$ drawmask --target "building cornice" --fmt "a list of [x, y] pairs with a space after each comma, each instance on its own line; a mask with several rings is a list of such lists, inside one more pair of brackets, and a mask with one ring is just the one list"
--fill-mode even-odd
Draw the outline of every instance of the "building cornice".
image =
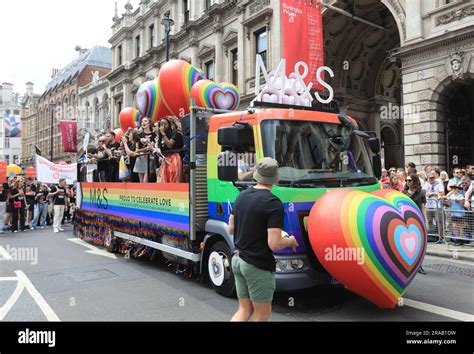
[[392, 56], [404, 59], [413, 56], [419, 56], [425, 54], [425, 53], [434, 51], [448, 47], [458, 45], [459, 43], [472, 41], [474, 38], [474, 24], [466, 27], [431, 38], [401, 47], [396, 49], [392, 52]]

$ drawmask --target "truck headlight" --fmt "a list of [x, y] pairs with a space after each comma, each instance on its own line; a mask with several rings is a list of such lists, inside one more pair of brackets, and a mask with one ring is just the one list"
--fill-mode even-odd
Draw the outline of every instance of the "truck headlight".
[[289, 272], [301, 270], [304, 268], [305, 264], [303, 260], [299, 259], [288, 259], [284, 260], [278, 260], [276, 263], [276, 271], [281, 273], [282, 272]]

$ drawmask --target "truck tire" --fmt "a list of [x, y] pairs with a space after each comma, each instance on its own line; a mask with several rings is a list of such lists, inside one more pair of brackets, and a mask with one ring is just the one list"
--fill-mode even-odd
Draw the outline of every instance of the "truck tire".
[[232, 271], [231, 262], [232, 253], [229, 247], [225, 241], [219, 241], [211, 246], [207, 263], [208, 263], [208, 274], [211, 285], [216, 292], [221, 295], [227, 297], [231, 297], [235, 296], [235, 284], [234, 275]]
[[113, 230], [109, 229], [104, 239], [104, 246], [106, 250], [110, 253], [115, 253], [117, 248], [116, 241], [115, 236], [114, 238]]

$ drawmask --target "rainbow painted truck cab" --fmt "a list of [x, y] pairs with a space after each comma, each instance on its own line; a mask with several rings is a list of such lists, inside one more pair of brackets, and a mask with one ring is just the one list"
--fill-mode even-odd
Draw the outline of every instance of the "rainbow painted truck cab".
[[[79, 236], [91, 236], [111, 250], [124, 249], [124, 243], [134, 242], [150, 249], [161, 251], [165, 257], [195, 272], [208, 275], [212, 286], [218, 293], [228, 296], [234, 293], [235, 287], [230, 262], [233, 251], [233, 237], [228, 233], [227, 226], [232, 206], [240, 191], [257, 183], [250, 178], [239, 180], [238, 165], [250, 166], [263, 157], [272, 157], [278, 161], [281, 181], [272, 190], [283, 202], [285, 210], [285, 232], [298, 238], [298, 250], [284, 250], [275, 254], [277, 262], [277, 291], [309, 288], [319, 284], [331, 282], [332, 278], [323, 268], [316, 258], [309, 242], [307, 231], [307, 218], [314, 204], [329, 189], [350, 188], [371, 192], [379, 189], [380, 163], [378, 140], [358, 130], [355, 121], [343, 115], [294, 108], [271, 108], [267, 106], [250, 108], [246, 111], [224, 113], [198, 108], [191, 109], [188, 134], [191, 138], [189, 183], [172, 185], [156, 184], [114, 184], [108, 187], [95, 182], [82, 184], [82, 194], [103, 194], [118, 188], [107, 200], [108, 210], [97, 208], [97, 200], [84, 195], [77, 223]], [[105, 216], [97, 223], [97, 213]], [[132, 203], [138, 199], [142, 204]], [[94, 222], [98, 227], [92, 229]]]

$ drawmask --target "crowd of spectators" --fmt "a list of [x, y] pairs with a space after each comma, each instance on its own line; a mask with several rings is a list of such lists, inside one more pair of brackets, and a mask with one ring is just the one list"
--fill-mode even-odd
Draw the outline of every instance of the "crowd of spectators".
[[[118, 140], [114, 132], [108, 132], [99, 136], [97, 146], [87, 151], [87, 158], [79, 167], [81, 181], [100, 182], [139, 182], [178, 183], [183, 182], [183, 168], [184, 144], [180, 121], [172, 117], [166, 117], [152, 124], [148, 118], [141, 119], [140, 127], [134, 129], [130, 128]], [[90, 175], [89, 180], [86, 175]]]
[[39, 229], [44, 229], [46, 225], [52, 225], [55, 232], [64, 231], [61, 226], [67, 221], [72, 220], [75, 208], [76, 196], [76, 182], [68, 186], [65, 180], [59, 180], [59, 184], [47, 184], [39, 182], [31, 177], [19, 177], [9, 178], [8, 182], [2, 184], [0, 192], [0, 233], [4, 233], [8, 231], [15, 233], [22, 231]]
[[[446, 214], [448, 218], [447, 222], [452, 226], [452, 231], [451, 238], [455, 244], [462, 244], [469, 243], [474, 233], [474, 218], [471, 217], [471, 212], [474, 211], [474, 165], [469, 165], [464, 168], [457, 167], [453, 169], [451, 179], [446, 171], [442, 171], [436, 167], [428, 166], [419, 171], [413, 162], [406, 164], [405, 169], [393, 167], [382, 170], [381, 182], [384, 189], [393, 189], [404, 193], [410, 196], [420, 208], [425, 216], [429, 230], [436, 223], [435, 219], [436, 213], [427, 213], [427, 210], [438, 211], [447, 210]], [[441, 238], [438, 242], [444, 242]]]

